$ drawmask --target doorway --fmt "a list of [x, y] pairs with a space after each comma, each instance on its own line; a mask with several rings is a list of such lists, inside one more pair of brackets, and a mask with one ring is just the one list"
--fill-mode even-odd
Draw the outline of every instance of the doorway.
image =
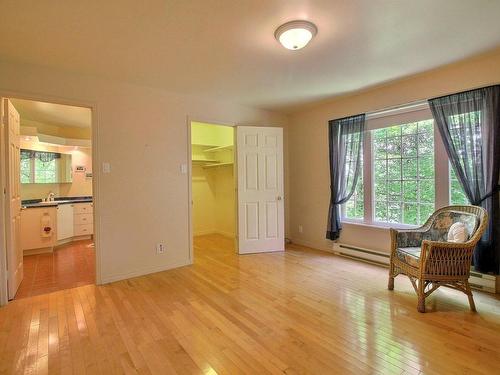
[[5, 237], [6, 263], [1, 271], [7, 270], [7, 296], [9, 300], [33, 296], [89, 284], [96, 283], [96, 261], [94, 239], [94, 203], [93, 154], [92, 133], [93, 117], [91, 108], [13, 97], [2, 97], [2, 111], [10, 116], [2, 123], [2, 144], [4, 148], [1, 159], [6, 165], [4, 178], [7, 199], [3, 203], [5, 210]]
[[207, 243], [223, 243], [226, 245], [215, 248], [223, 248], [227, 251], [235, 252], [236, 224], [236, 188], [234, 162], [234, 127], [210, 123], [191, 122], [190, 126], [191, 142], [191, 191], [192, 195], [191, 202], [193, 244], [195, 252], [204, 251], [208, 248]]
[[191, 163], [190, 168], [190, 222], [191, 260], [195, 256], [192, 254], [201, 248], [223, 248], [232, 253], [247, 254], [284, 251], [284, 194], [283, 161], [283, 128], [271, 127], [229, 126], [192, 121], [188, 123], [190, 131], [189, 159]]

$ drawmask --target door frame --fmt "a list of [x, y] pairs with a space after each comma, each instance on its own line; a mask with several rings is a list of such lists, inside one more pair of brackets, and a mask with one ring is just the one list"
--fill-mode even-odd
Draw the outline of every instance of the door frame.
[[[188, 193], [188, 233], [189, 255], [189, 261], [192, 265], [194, 261], [193, 241], [194, 235], [193, 231], [192, 192], [192, 153], [191, 130], [191, 122], [198, 122], [216, 126], [224, 126], [233, 128], [233, 152], [236, 156], [236, 129], [237, 125], [235, 123], [227, 122], [211, 119], [201, 119], [197, 117], [192, 117], [188, 115], [186, 120], [187, 134], [187, 157], [188, 165], [187, 163]], [[233, 176], [235, 192], [235, 243], [237, 247], [238, 231], [238, 224], [237, 199], [238, 201], [237, 192], [237, 170], [236, 157], [234, 157], [233, 172]]]
[[[29, 100], [87, 108], [91, 110], [91, 126], [92, 134], [91, 138], [92, 156], [92, 183], [94, 235], [93, 235], [96, 266], [95, 275], [95, 281], [96, 285], [102, 284], [102, 275], [101, 271], [102, 261], [102, 256], [100, 236], [100, 187], [99, 126], [98, 106], [97, 102], [55, 96], [45, 94], [10, 91], [0, 89], [0, 97]], [[5, 209], [4, 194], [1, 194], [0, 203], [0, 307], [8, 303], [7, 283], [6, 247], [5, 240]], [[5, 162], [5, 152], [0, 153], [0, 165], [4, 171], [3, 166]], [[0, 187], [5, 187], [4, 174], [0, 173]], [[3, 144], [3, 119], [1, 119], [1, 142]], [[4, 145], [0, 145], [2, 152]]]

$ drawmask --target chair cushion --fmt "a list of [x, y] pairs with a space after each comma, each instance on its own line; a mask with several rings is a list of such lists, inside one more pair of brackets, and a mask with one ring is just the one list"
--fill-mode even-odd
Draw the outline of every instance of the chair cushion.
[[469, 237], [467, 228], [464, 223], [460, 222], [455, 222], [455, 223], [451, 225], [449, 229], [447, 238], [448, 242], [463, 243], [467, 241]]
[[423, 239], [426, 239], [435, 241], [446, 242], [448, 235], [448, 231], [453, 224], [459, 222], [463, 223], [467, 229], [467, 233], [472, 237], [478, 226], [478, 217], [475, 215], [467, 212], [450, 210], [441, 212], [435, 217], [429, 231], [425, 234]]
[[399, 260], [408, 264], [414, 267], [419, 267], [420, 257], [421, 251], [421, 247], [400, 247], [402, 248], [397, 248], [396, 253], [395, 253]]

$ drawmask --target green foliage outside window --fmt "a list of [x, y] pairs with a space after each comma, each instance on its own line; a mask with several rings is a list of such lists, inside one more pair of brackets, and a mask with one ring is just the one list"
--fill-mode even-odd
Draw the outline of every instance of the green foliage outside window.
[[32, 181], [32, 175], [31, 160], [29, 159], [21, 159], [20, 164], [21, 179], [21, 183], [31, 183]]
[[45, 162], [35, 158], [35, 183], [57, 183], [57, 158], [50, 161]]
[[20, 159], [20, 177], [21, 183], [25, 184], [30, 183], [58, 183], [58, 177], [59, 159], [46, 160], [44, 161], [37, 157], [25, 157]]
[[434, 184], [434, 136], [432, 119], [384, 128], [373, 131], [374, 196], [375, 220], [382, 222], [400, 223], [417, 225], [424, 223], [434, 210], [435, 193]]
[[[359, 157], [361, 157], [360, 164], [360, 171], [354, 193], [349, 200], [345, 205], [345, 217], [352, 219], [364, 219], [364, 194], [363, 171], [363, 160], [362, 149]], [[355, 168], [351, 160], [348, 160], [348, 162], [351, 166], [351, 168]]]
[[450, 164], [450, 203], [454, 205], [469, 205], [470, 203], [465, 194], [459, 182], [453, 169]]

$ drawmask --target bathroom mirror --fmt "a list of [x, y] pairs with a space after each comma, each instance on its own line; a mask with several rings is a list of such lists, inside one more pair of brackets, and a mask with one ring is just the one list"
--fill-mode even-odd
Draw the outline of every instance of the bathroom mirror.
[[72, 155], [63, 153], [44, 151], [22, 149], [20, 157], [20, 175], [22, 184], [47, 184], [68, 183], [72, 183]]

